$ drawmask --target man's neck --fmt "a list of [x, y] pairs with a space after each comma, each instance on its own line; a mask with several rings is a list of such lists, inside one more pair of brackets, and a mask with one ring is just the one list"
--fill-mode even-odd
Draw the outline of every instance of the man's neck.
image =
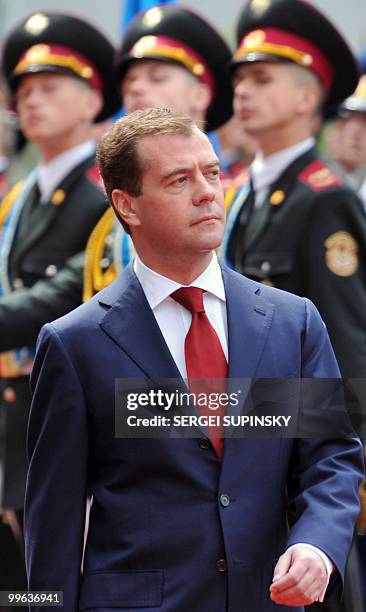
[[65, 152], [74, 148], [90, 139], [91, 135], [90, 131], [83, 130], [81, 133], [75, 134], [71, 134], [59, 139], [55, 139], [38, 143], [37, 142], [40, 153], [40, 157], [43, 163], [46, 163], [50, 161]]
[[290, 126], [283, 126], [283, 128], [260, 133], [257, 135], [258, 145], [264, 157], [268, 156], [293, 146], [313, 136], [313, 133], [308, 124], [299, 126], [295, 129]]
[[139, 256], [143, 264], [151, 270], [182, 285], [189, 285], [203, 273], [212, 261], [213, 251], [209, 251], [200, 257], [191, 262], [187, 262], [187, 259], [174, 261], [170, 260], [161, 261], [152, 260], [139, 252]]

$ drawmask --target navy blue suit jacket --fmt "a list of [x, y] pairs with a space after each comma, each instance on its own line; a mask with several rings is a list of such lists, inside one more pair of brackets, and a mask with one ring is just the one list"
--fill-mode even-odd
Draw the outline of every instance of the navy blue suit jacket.
[[[179, 374], [137, 278], [130, 266], [114, 283], [78, 309], [42, 328], [32, 380], [34, 395], [30, 418], [28, 444], [30, 464], [26, 498], [26, 551], [30, 590], [63, 590], [65, 611], [90, 610], [115, 610], [148, 612], [155, 608], [165, 612], [264, 612], [289, 609], [272, 603], [268, 594], [275, 562], [288, 546], [305, 541], [321, 548], [333, 561], [341, 579], [359, 506], [357, 490], [362, 473], [362, 451], [356, 440], [282, 439], [226, 439], [223, 461], [220, 465], [211, 444], [202, 444], [205, 435], [200, 431], [197, 439], [117, 439], [114, 434], [114, 381], [118, 378], [178, 378]], [[229, 360], [229, 377], [238, 378], [339, 377], [339, 372], [325, 328], [315, 308], [308, 300], [258, 284], [222, 267], [227, 301]], [[86, 493], [93, 495], [83, 574], [81, 575]], [[298, 518], [290, 530], [287, 521], [289, 498]], [[225, 494], [230, 503], [220, 504], [220, 495]]]

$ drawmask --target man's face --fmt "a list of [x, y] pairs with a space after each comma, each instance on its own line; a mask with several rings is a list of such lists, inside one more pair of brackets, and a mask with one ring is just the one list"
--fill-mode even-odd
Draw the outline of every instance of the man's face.
[[366, 167], [366, 113], [356, 112], [351, 112], [348, 117], [339, 120], [337, 125], [338, 133], [338, 145], [333, 152], [334, 157], [345, 166], [348, 171], [354, 170], [361, 166]]
[[155, 60], [137, 60], [131, 64], [124, 77], [121, 87], [121, 93], [127, 114], [137, 110], [155, 107], [166, 107], [177, 112], [191, 115], [195, 102], [195, 96], [198, 85], [196, 79], [183, 68], [177, 65]]
[[52, 73], [39, 73], [26, 75], [22, 77], [16, 91], [16, 104], [21, 127], [24, 133], [29, 140], [39, 145], [69, 137], [78, 128], [85, 123], [92, 121], [90, 100], [94, 93], [88, 87], [71, 76]]
[[254, 135], [279, 129], [290, 124], [297, 115], [302, 96], [302, 88], [295, 81], [291, 67], [283, 63], [259, 62], [241, 64], [235, 71], [233, 80], [234, 90], [234, 113], [240, 119], [245, 130]]
[[219, 174], [219, 162], [206, 136], [195, 127], [192, 136], [170, 135], [162, 135], [146, 137], [138, 144], [138, 152], [144, 168], [142, 184], [142, 195], [133, 199], [133, 206], [136, 212], [136, 226], [132, 228], [133, 237], [136, 237], [137, 250], [141, 247], [144, 254], [146, 246], [153, 255], [150, 265], [169, 259], [183, 259], [212, 251], [220, 245], [223, 237], [225, 221], [225, 210], [224, 197]]

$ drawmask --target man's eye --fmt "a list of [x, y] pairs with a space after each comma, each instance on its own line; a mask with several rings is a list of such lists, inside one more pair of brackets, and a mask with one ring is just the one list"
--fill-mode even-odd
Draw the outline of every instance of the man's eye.
[[174, 183], [178, 185], [182, 185], [185, 184], [188, 179], [186, 176], [182, 176], [184, 177], [180, 177], [175, 180]]
[[215, 180], [220, 177], [220, 170], [218, 169], [214, 169], [216, 170], [210, 170], [212, 171], [208, 172], [206, 176], [210, 179], [214, 179]]

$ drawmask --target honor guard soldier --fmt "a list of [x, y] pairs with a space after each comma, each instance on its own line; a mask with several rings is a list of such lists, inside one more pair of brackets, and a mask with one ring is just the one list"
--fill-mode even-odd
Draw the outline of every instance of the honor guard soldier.
[[358, 80], [357, 64], [346, 43], [338, 32], [318, 10], [301, 0], [251, 0], [244, 8], [238, 23], [238, 48], [231, 63], [234, 88], [234, 112], [240, 118], [245, 129], [256, 137], [260, 150], [251, 166], [250, 179], [239, 189], [227, 193], [227, 203], [230, 208], [224, 248], [225, 259], [231, 266], [245, 275], [271, 285], [312, 299], [319, 309], [327, 326], [344, 377], [362, 377], [366, 376], [366, 221], [361, 202], [326, 163], [320, 159], [314, 147], [314, 134], [321, 123], [323, 110], [341, 102], [354, 91]]
[[[208, 131], [214, 130], [225, 123], [232, 116], [232, 89], [227, 67], [231, 54], [226, 43], [213, 27], [197, 14], [187, 9], [175, 6], [161, 6], [152, 8], [137, 15], [125, 34], [119, 54], [117, 73], [125, 110], [129, 113], [136, 110], [163, 106], [190, 116]], [[85, 271], [84, 300], [88, 299], [115, 279], [120, 270], [126, 266], [135, 254], [131, 238], [114, 218], [113, 210], [109, 209], [102, 218], [90, 238], [88, 245]]]
[[105, 198], [99, 182], [95, 164], [95, 144], [91, 138], [93, 123], [102, 121], [116, 112], [121, 104], [115, 87], [113, 66], [114, 50], [109, 41], [93, 26], [76, 17], [57, 13], [39, 12], [24, 19], [8, 36], [3, 47], [2, 66], [5, 79], [14, 98], [21, 128], [25, 136], [39, 148], [40, 164], [6, 196], [0, 207], [0, 431], [0, 504], [6, 524], [0, 528], [0, 589], [14, 589], [25, 588], [21, 581], [22, 565], [10, 534], [10, 528], [22, 548], [21, 526], [26, 469], [25, 436], [30, 399], [29, 377], [37, 334], [43, 324], [70, 311], [81, 302], [83, 255], [88, 236], [106, 208]]
[[327, 152], [333, 163], [337, 171], [353, 189], [357, 192], [366, 208], [366, 73], [361, 78], [354, 93], [343, 102], [338, 109], [337, 113], [337, 117], [333, 125], [330, 126], [330, 134], [328, 134], [328, 141], [329, 149]]
[[[232, 74], [234, 89], [234, 113], [241, 119], [244, 129], [257, 139], [259, 150], [251, 166], [249, 176], [242, 186], [227, 193], [228, 219], [222, 253], [229, 265], [248, 277], [311, 299], [317, 306], [326, 324], [343, 376], [349, 378], [364, 378], [366, 374], [366, 220], [361, 201], [344, 183], [334, 170], [321, 160], [315, 149], [314, 135], [321, 124], [324, 111], [339, 104], [355, 90], [358, 80], [357, 63], [346, 43], [328, 19], [310, 4], [301, 0], [251, 0], [244, 8], [239, 19], [237, 31], [238, 47], [232, 61]], [[336, 602], [327, 610], [340, 610]], [[348, 609], [354, 609], [355, 599]]]

